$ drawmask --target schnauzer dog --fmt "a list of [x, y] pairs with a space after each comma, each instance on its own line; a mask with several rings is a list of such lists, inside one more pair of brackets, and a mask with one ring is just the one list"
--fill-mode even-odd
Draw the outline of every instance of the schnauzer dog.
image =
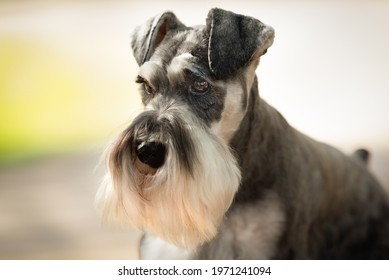
[[389, 258], [389, 200], [387, 194], [367, 169], [368, 151], [360, 150], [348, 157], [333, 147], [320, 143], [297, 131], [272, 107], [259, 97], [256, 70], [261, 57], [273, 43], [274, 30], [257, 19], [216, 8], [209, 11], [205, 26], [187, 27], [171, 12], [164, 12], [135, 29], [131, 43], [135, 58], [140, 67], [136, 82], [140, 84], [140, 91], [144, 109], [111, 145], [107, 158], [108, 172], [107, 179], [97, 194], [97, 203], [104, 220], [130, 225], [143, 231], [140, 258], [248, 259], [376, 259]]

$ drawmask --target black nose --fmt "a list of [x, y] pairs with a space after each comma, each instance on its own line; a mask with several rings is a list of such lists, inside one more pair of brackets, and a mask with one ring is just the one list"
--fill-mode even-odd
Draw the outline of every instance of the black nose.
[[142, 163], [146, 164], [155, 169], [159, 168], [163, 165], [165, 160], [166, 150], [165, 145], [159, 142], [142, 142], [136, 146], [136, 153], [139, 159]]

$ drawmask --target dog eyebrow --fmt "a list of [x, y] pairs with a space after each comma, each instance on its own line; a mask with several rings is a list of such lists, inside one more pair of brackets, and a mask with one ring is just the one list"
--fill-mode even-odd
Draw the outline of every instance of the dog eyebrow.
[[138, 75], [137, 76], [135, 80], [135, 83], [137, 83], [141, 84], [146, 82], [146, 78], [145, 80], [142, 76]]
[[140, 67], [136, 81], [138, 83], [142, 83], [147, 82], [151, 85], [152, 85], [156, 88], [161, 88], [166, 85], [167, 82], [165, 76], [165, 70], [157, 63], [150, 61], [145, 63]]
[[184, 70], [184, 74], [185, 76], [189, 76], [199, 78], [201, 78], [207, 81], [209, 81], [209, 77], [202, 69], [195, 67], [193, 68], [185, 68]]
[[194, 56], [190, 53], [184, 53], [177, 56], [172, 59], [170, 63], [166, 68], [169, 81], [171, 82], [184, 80], [188, 75], [193, 76], [200, 77], [205, 79], [209, 76], [204, 69], [198, 66], [195, 62], [198, 58]]
[[192, 64], [193, 56], [189, 53], [183, 53], [173, 58], [167, 66], [166, 68], [168, 73], [176, 74], [180, 74], [181, 71], [189, 66], [193, 65]]

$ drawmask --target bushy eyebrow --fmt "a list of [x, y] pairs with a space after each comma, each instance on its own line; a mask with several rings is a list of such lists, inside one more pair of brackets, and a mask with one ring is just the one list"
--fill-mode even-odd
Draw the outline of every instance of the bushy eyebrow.
[[165, 71], [161, 66], [154, 62], [145, 62], [140, 68], [136, 80], [137, 83], [147, 83], [155, 88], [155, 89], [162, 88], [167, 85], [167, 80], [166, 76]]
[[183, 74], [187, 77], [189, 77], [195, 79], [202, 79], [210, 83], [210, 84], [214, 84], [213, 83], [212, 79], [210, 79], [209, 75], [206, 74], [206, 72], [199, 68], [188, 68], [184, 69], [185, 74]]
[[197, 77], [202, 78], [206, 80], [210, 80], [208, 71], [195, 62], [199, 59], [194, 56], [187, 56], [183, 55], [178, 56], [174, 59], [171, 62], [166, 68], [167, 75], [170, 83], [176, 83], [182, 82], [189, 77]]
[[194, 76], [202, 77], [203, 78], [207, 78], [207, 75], [203, 69], [197, 67], [193, 67], [191, 68], [186, 68], [185, 70], [190, 74]]
[[142, 76], [138, 75], [137, 76], [135, 80], [135, 82], [141, 84], [146, 82], [146, 81]]

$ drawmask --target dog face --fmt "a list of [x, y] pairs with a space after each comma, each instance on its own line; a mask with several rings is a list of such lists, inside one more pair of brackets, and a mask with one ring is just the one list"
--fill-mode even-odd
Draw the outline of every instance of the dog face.
[[239, 187], [241, 174], [235, 157], [228, 144], [237, 130], [247, 110], [249, 92], [252, 86], [259, 58], [273, 42], [274, 30], [255, 19], [219, 9], [211, 9], [205, 26], [186, 27], [169, 11], [149, 20], [146, 24], [135, 29], [132, 39], [134, 55], [140, 67], [137, 79], [145, 110], [139, 114], [111, 146], [108, 156], [108, 177], [97, 195], [97, 202], [103, 216], [107, 220], [131, 225], [142, 230], [150, 231], [175, 245], [186, 248], [193, 248], [213, 238]]

